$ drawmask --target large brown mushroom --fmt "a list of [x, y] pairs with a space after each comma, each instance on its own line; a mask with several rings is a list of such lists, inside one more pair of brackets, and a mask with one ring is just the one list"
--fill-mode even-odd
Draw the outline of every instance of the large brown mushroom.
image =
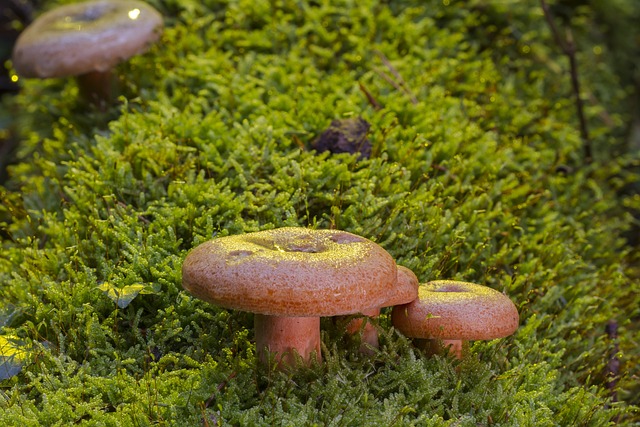
[[111, 69], [117, 64], [135, 55], [142, 53], [159, 38], [163, 24], [162, 16], [151, 6], [143, 2], [131, 0], [96, 0], [66, 5], [53, 9], [41, 15], [21, 33], [15, 44], [12, 57], [13, 65], [19, 75], [28, 78], [45, 78], [77, 76], [81, 94], [93, 102], [107, 101], [111, 98], [112, 86]]
[[276, 364], [287, 366], [295, 365], [296, 353], [307, 363], [315, 357], [320, 362], [320, 317], [354, 314], [372, 307], [382, 306], [389, 298], [389, 290], [395, 286], [397, 279], [397, 268], [393, 259], [383, 248], [366, 238], [342, 231], [332, 230], [316, 230], [294, 227], [286, 227], [277, 229], [219, 238], [200, 244], [188, 254], [183, 265], [183, 287], [196, 297], [219, 306], [255, 313], [255, 338], [259, 360], [264, 363], [273, 357]]
[[489, 287], [466, 282], [439, 280], [420, 285], [418, 299], [408, 304], [395, 306], [392, 311], [392, 323], [395, 328], [407, 337], [414, 338], [414, 343], [429, 354], [442, 353], [446, 349], [457, 357], [462, 359], [464, 342], [470, 340], [487, 340], [505, 337], [514, 333], [518, 327], [519, 315], [513, 302], [505, 295]]

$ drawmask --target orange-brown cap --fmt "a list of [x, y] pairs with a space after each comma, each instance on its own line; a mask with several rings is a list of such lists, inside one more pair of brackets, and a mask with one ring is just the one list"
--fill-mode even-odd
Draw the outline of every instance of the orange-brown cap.
[[144, 2], [124, 0], [97, 0], [66, 5], [57, 8], [43, 14], [22, 32], [15, 44], [12, 58], [15, 69], [21, 76], [43, 78], [73, 76], [95, 71], [104, 72], [120, 62], [147, 50], [148, 46], [157, 40], [161, 32], [163, 23], [162, 16], [153, 8]]
[[392, 324], [403, 334], [412, 338], [453, 340], [486, 340], [504, 337], [513, 334], [518, 327], [519, 317], [516, 307], [510, 299], [501, 293], [489, 287], [466, 282], [443, 280], [425, 283], [420, 286], [418, 299], [408, 304], [397, 306], [392, 310]]
[[345, 315], [359, 312], [370, 307], [382, 307], [389, 298], [390, 289], [395, 287], [398, 275], [395, 261], [382, 247], [363, 237], [337, 230], [314, 230], [298, 227], [286, 227], [277, 229], [224, 237], [205, 242], [192, 250], [187, 256], [183, 264], [183, 287], [198, 298], [224, 307], [268, 315], [305, 317]]
[[401, 304], [406, 304], [411, 302], [418, 298], [419, 280], [413, 271], [406, 267], [402, 266], [397, 266], [398, 278], [396, 286], [391, 289], [390, 292], [389, 298], [382, 307], [389, 307]]

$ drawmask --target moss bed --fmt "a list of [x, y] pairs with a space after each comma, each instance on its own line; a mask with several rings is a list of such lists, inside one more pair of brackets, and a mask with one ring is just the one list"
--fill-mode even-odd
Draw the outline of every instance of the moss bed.
[[[527, 426], [635, 424], [639, 422], [639, 279], [637, 249], [623, 238], [633, 230], [632, 210], [640, 208], [639, 195], [624, 191], [637, 183], [638, 155], [624, 149], [629, 94], [593, 24], [595, 11], [585, 7], [559, 26], [571, 26], [579, 46], [577, 57], [595, 161], [585, 162], [567, 60], [558, 47], [537, 2], [470, 2], [234, 0], [223, 1], [161, 0], [151, 2], [167, 19], [160, 44], [118, 68], [122, 96], [106, 110], [83, 105], [72, 80], [23, 81], [20, 95], [3, 100], [4, 115], [10, 115], [21, 145], [0, 194], [0, 233], [1, 353], [0, 426], [132, 425]], [[474, 344], [461, 362], [447, 357], [426, 358], [390, 326], [388, 309], [378, 319], [381, 347], [372, 357], [359, 354], [357, 341], [344, 338], [344, 320], [322, 319], [324, 363], [288, 373], [256, 369], [251, 314], [216, 308], [191, 297], [181, 289], [181, 262], [192, 247], [214, 237], [291, 225], [346, 230], [374, 240], [424, 281], [447, 278], [481, 283], [506, 293], [519, 308], [521, 327], [512, 337]], [[371, 158], [315, 152], [310, 144], [333, 120], [359, 117], [370, 123]], [[617, 338], [606, 332], [607, 325], [618, 325]]]

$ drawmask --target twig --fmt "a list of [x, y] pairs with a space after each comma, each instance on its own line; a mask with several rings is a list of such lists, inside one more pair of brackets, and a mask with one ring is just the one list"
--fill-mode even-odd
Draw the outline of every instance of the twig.
[[367, 98], [367, 99], [372, 106], [373, 106], [375, 110], [380, 110], [382, 107], [364, 85], [363, 83], [359, 82], [358, 82], [360, 90], [364, 93]]
[[399, 83], [398, 83], [390, 76], [383, 71], [378, 69], [374, 70], [386, 81], [390, 84], [397, 90], [401, 92], [405, 93], [405, 91]]
[[[606, 326], [606, 332], [608, 337], [613, 343], [612, 353], [609, 358], [606, 370], [606, 385], [609, 390], [612, 402], [618, 402], [617, 389], [617, 384], [619, 379], [620, 363], [618, 356], [619, 349], [618, 336], [618, 323], [614, 320], [610, 320]], [[617, 423], [618, 419], [617, 415], [613, 421]]]
[[[237, 372], [231, 372], [227, 378], [227, 379], [218, 384], [215, 391], [219, 392], [226, 387], [230, 380], [231, 380], [237, 376]], [[216, 397], [216, 395], [214, 392], [204, 404], [204, 407], [207, 408], [212, 404]]]
[[414, 105], [418, 103], [417, 98], [413, 94], [406, 83], [402, 77], [388, 59], [382, 52], [378, 50], [373, 50], [381, 59], [384, 64], [392, 74], [396, 78], [396, 82], [384, 73], [379, 71], [382, 76], [397, 89], [403, 92], [408, 95], [411, 101]]
[[567, 36], [565, 39], [561, 38], [559, 30], [555, 23], [554, 19], [548, 5], [545, 0], [540, 0], [542, 9], [546, 20], [550, 28], [556, 43], [562, 51], [569, 59], [571, 80], [575, 99], [577, 113], [579, 121], [580, 131], [581, 137], [583, 141], [584, 158], [586, 163], [591, 163], [592, 159], [592, 148], [584, 112], [584, 104], [580, 94], [580, 84], [578, 74], [578, 67], [576, 59], [576, 46], [570, 29], [567, 29]]

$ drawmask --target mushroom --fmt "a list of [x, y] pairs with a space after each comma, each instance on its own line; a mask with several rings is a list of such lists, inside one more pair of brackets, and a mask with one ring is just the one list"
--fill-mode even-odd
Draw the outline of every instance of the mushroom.
[[140, 1], [118, 0], [97, 0], [61, 6], [41, 15], [22, 32], [16, 42], [12, 56], [13, 65], [19, 75], [29, 78], [45, 78], [77, 76], [80, 93], [87, 99], [95, 103], [111, 99], [112, 85], [111, 69], [117, 64], [135, 55], [145, 52], [151, 44], [159, 38], [163, 24], [162, 16], [151, 6]]
[[442, 280], [427, 283], [420, 286], [418, 299], [408, 304], [393, 307], [391, 318], [393, 326], [404, 335], [414, 339], [415, 345], [430, 354], [438, 354], [447, 349], [458, 358], [463, 358], [463, 342], [469, 340], [487, 340], [505, 337], [514, 333], [518, 326], [519, 316], [515, 305], [508, 297], [489, 287], [466, 282]]
[[418, 279], [414, 273], [409, 269], [403, 266], [397, 266], [398, 275], [397, 284], [391, 291], [387, 300], [380, 306], [361, 311], [361, 314], [367, 317], [362, 317], [351, 320], [348, 324], [346, 328], [347, 333], [351, 335], [361, 332], [361, 343], [360, 352], [367, 354], [371, 354], [371, 348], [379, 348], [378, 333], [374, 325], [370, 323], [370, 318], [379, 317], [382, 307], [388, 307], [408, 303], [415, 300], [418, 296]]
[[195, 297], [220, 306], [254, 313], [255, 336], [258, 359], [264, 364], [272, 357], [278, 366], [291, 366], [295, 364], [297, 354], [308, 364], [314, 357], [320, 362], [320, 317], [353, 314], [385, 303], [397, 280], [397, 268], [393, 259], [382, 247], [367, 239], [347, 232], [335, 230], [314, 230], [298, 227], [286, 227], [277, 229], [224, 237], [208, 241], [194, 248], [184, 260], [182, 271], [182, 286]]

